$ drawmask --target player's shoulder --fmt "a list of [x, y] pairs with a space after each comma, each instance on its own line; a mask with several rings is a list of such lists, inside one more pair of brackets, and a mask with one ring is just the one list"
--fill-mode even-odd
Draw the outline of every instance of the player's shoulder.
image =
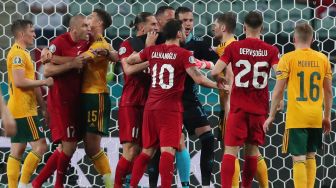
[[329, 61], [327, 56], [323, 53], [315, 50], [313, 50], [311, 51], [316, 54], [314, 55], [318, 58], [322, 59], [324, 61], [328, 62]]
[[21, 47], [17, 44], [14, 44], [10, 49], [8, 53], [7, 58], [10, 58], [16, 56], [20, 56], [22, 58], [26, 56], [27, 52]]
[[132, 47], [130, 42], [131, 38], [128, 39], [122, 42], [119, 48], [118, 52], [119, 56], [121, 56], [129, 52], [133, 52], [134, 51]]

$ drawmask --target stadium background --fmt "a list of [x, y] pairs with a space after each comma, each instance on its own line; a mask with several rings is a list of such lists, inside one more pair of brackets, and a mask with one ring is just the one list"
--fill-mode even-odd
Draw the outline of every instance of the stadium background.
[[[275, 0], [245, 0], [241, 1], [229, 0], [218, 1], [176, 0], [155, 0], [151, 1], [143, 0], [112, 0], [62, 0], [1, 0], [0, 9], [0, 55], [1, 89], [6, 99], [8, 99], [7, 85], [6, 56], [10, 47], [13, 43], [13, 38], [10, 33], [10, 25], [13, 20], [20, 18], [30, 19], [36, 24], [37, 32], [37, 48], [30, 49], [31, 55], [37, 61], [36, 71], [37, 77], [41, 77], [42, 67], [39, 63], [39, 48], [47, 45], [51, 38], [66, 31], [68, 19], [71, 15], [80, 14], [88, 15], [95, 8], [102, 8], [108, 11], [113, 17], [113, 25], [107, 30], [106, 35], [115, 49], [119, 47], [120, 43], [134, 33], [127, 25], [134, 19], [135, 15], [143, 11], [154, 12], [159, 6], [168, 5], [175, 7], [186, 6], [194, 10], [194, 32], [196, 36], [204, 37], [206, 41], [215, 45], [219, 42], [212, 40], [211, 25], [217, 13], [231, 11], [237, 13], [238, 23], [235, 35], [240, 39], [244, 38], [242, 27], [242, 21], [246, 12], [257, 9], [263, 13], [264, 19], [264, 39], [271, 44], [275, 44], [279, 49], [281, 54], [293, 50], [292, 40], [293, 28], [296, 22], [300, 20], [309, 21], [316, 31], [315, 36], [314, 48], [323, 52], [330, 58], [333, 70], [333, 85], [334, 97], [332, 121], [333, 128], [330, 136], [324, 136], [323, 149], [318, 152], [317, 163], [317, 179], [315, 187], [329, 187], [336, 186], [336, 160], [335, 156], [336, 142], [336, 123], [335, 119], [336, 101], [335, 95], [336, 89], [335, 77], [336, 39], [336, 29], [335, 25], [336, 5], [332, 0], [318, 0], [314, 1], [298, 0], [285, 0], [281, 1]], [[265, 156], [268, 167], [270, 187], [293, 187], [291, 169], [291, 158], [287, 155], [281, 154], [282, 135], [284, 130], [285, 113], [280, 113], [276, 116], [275, 125], [267, 135], [266, 144], [261, 150]], [[120, 98], [123, 82], [122, 72], [119, 65], [111, 68], [108, 76], [111, 99], [113, 104], [111, 117], [113, 125], [110, 131], [110, 136], [103, 139], [102, 145], [109, 156], [114, 171], [121, 150], [118, 139], [117, 116], [118, 102]], [[67, 179], [67, 185], [75, 187], [98, 187], [102, 185], [102, 181], [84, 153], [81, 143], [74, 157]], [[208, 89], [200, 88], [199, 96], [207, 110], [214, 134], [217, 134], [218, 112], [219, 108], [217, 91]], [[191, 187], [200, 187], [199, 151], [200, 145], [196, 138], [190, 136], [188, 144], [192, 159], [191, 176]], [[10, 140], [0, 136], [0, 187], [5, 186], [7, 181], [6, 176], [6, 162], [9, 152]], [[219, 142], [216, 142], [215, 164], [213, 182], [214, 187], [219, 187], [220, 183], [219, 166], [221, 158], [222, 148]], [[270, 92], [274, 85], [274, 76], [270, 82]], [[180, 185], [179, 178], [175, 176], [175, 185]], [[46, 23], [38, 21], [40, 16], [48, 21]], [[146, 176], [142, 181], [142, 185], [146, 186], [147, 182]], [[48, 183], [52, 183], [54, 178], [50, 178]], [[44, 156], [45, 161], [51, 152]], [[255, 182], [254, 187], [258, 187]]]

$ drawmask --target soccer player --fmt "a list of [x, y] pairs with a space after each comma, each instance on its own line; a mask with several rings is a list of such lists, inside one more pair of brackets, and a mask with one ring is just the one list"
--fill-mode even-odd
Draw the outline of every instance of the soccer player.
[[[210, 186], [211, 176], [213, 166], [214, 150], [214, 135], [212, 134], [210, 125], [205, 111], [198, 98], [198, 91], [197, 86], [192, 78], [188, 74], [185, 81], [183, 97], [183, 104], [184, 108], [183, 117], [183, 124], [187, 131], [191, 135], [195, 135], [200, 139], [201, 145], [200, 166], [202, 178], [202, 186], [205, 187]], [[216, 53], [211, 48], [203, 39], [195, 36], [192, 32], [194, 23], [193, 13], [188, 7], [179, 7], [175, 13], [175, 18], [181, 21], [185, 30], [186, 36], [187, 37], [183, 48], [193, 52], [193, 54], [196, 59], [196, 63], [198, 67], [210, 69], [213, 65], [212, 61], [217, 61], [218, 57]], [[184, 145], [184, 139], [180, 142], [183, 143], [181, 148], [176, 154], [176, 162], [183, 188], [185, 187], [189, 187], [190, 167], [190, 155]], [[201, 60], [209, 60], [207, 61], [199, 61]]]
[[53, 77], [55, 82], [53, 88], [52, 86], [49, 90], [47, 101], [48, 107], [48, 112], [50, 116], [49, 125], [52, 135], [52, 139], [54, 143], [61, 143], [61, 151], [57, 149], [54, 152], [49, 158], [46, 164], [38, 176], [32, 183], [34, 188], [39, 188], [51, 175], [57, 169], [55, 188], [62, 188], [66, 171], [72, 156], [76, 149], [78, 141], [82, 138], [83, 128], [80, 121], [80, 103], [81, 81], [82, 71], [80, 70], [83, 66], [83, 57], [75, 57], [82, 52], [87, 51], [90, 45], [89, 38], [89, 27], [86, 18], [81, 15], [77, 15], [70, 18], [69, 32], [63, 34], [56, 37], [51, 43], [49, 49], [53, 54], [51, 62], [45, 64], [44, 71], [44, 75], [47, 77]]
[[[219, 15], [215, 21], [213, 30], [215, 37], [221, 42], [216, 49], [217, 55], [222, 56], [225, 50], [229, 44], [236, 40], [234, 37], [234, 33], [236, 25], [236, 17], [234, 13], [228, 12]], [[225, 126], [230, 107], [229, 104], [229, 95], [221, 90], [219, 92], [220, 96], [221, 112], [221, 116], [219, 128], [220, 128], [222, 134], [220, 139], [224, 140]], [[268, 188], [268, 179], [267, 166], [265, 160], [259, 152], [258, 157], [258, 162], [256, 176], [255, 176], [261, 188]], [[240, 164], [238, 158], [237, 158], [235, 162], [235, 174], [234, 172], [232, 187], [239, 187]], [[225, 69], [223, 76], [230, 82], [230, 85], [232, 85], [232, 79], [233, 75], [231, 65], [230, 63]]]
[[161, 150], [159, 169], [161, 177], [161, 187], [166, 188], [171, 186], [174, 167], [173, 167], [175, 152], [179, 145], [182, 128], [182, 114], [183, 108], [182, 103], [182, 99], [185, 77], [187, 73], [199, 84], [209, 87], [216, 88], [216, 83], [211, 81], [201, 74], [195, 66], [194, 58], [191, 52], [179, 47], [180, 43], [185, 40], [185, 35], [183, 30], [181, 21], [177, 20], [169, 20], [163, 29], [163, 33], [166, 39], [165, 43], [160, 45], [148, 47], [139, 53], [132, 55], [125, 61], [130, 64], [136, 64], [148, 60], [152, 78], [151, 88], [150, 88], [144, 111], [142, 135], [143, 143], [143, 148], [141, 153], [137, 158], [134, 163], [131, 180], [131, 187], [136, 187], [144, 172], [147, 164], [158, 148]]
[[297, 188], [307, 187], [308, 188], [313, 188], [315, 184], [316, 172], [316, 163], [315, 156], [316, 150], [322, 146], [322, 126], [325, 134], [329, 134], [331, 127], [332, 87], [332, 75], [331, 66], [328, 59], [325, 55], [310, 48], [313, 38], [313, 28], [307, 23], [298, 23], [294, 30], [294, 42], [295, 50], [286, 54], [280, 59], [276, 74], [277, 80], [273, 93], [271, 107], [269, 116], [264, 125], [264, 131], [266, 132], [274, 119], [276, 112], [276, 107], [282, 98], [286, 85], [288, 89], [288, 103], [286, 119], [286, 128], [284, 133], [282, 150], [284, 153], [288, 152], [292, 155], [293, 165], [293, 172], [294, 186]]
[[10, 154], [7, 163], [7, 168], [8, 188], [18, 188], [18, 179], [20, 175], [20, 171], [21, 159], [28, 143], [32, 146], [32, 151], [28, 153], [23, 165], [21, 172], [19, 187], [27, 187], [32, 174], [35, 170], [47, 148], [46, 140], [45, 140], [42, 126], [38, 116], [37, 105], [39, 105], [44, 116], [46, 115], [46, 106], [41, 93], [40, 86], [51, 86], [53, 83], [53, 79], [49, 78], [45, 80], [35, 80], [35, 72], [34, 66], [29, 53], [25, 50], [34, 44], [35, 32], [32, 22], [28, 20], [15, 20], [11, 27], [12, 34], [14, 35], [15, 42], [8, 53], [7, 60], [7, 65], [9, 89], [9, 95], [8, 108], [15, 119], [17, 126], [17, 133], [11, 137], [11, 145]]
[[[113, 187], [110, 165], [108, 157], [100, 147], [102, 135], [108, 135], [108, 131], [110, 124], [110, 119], [111, 103], [107, 86], [106, 76], [109, 63], [111, 60], [108, 56], [113, 47], [103, 38], [104, 30], [112, 24], [111, 16], [105, 11], [101, 9], [94, 9], [92, 13], [88, 17], [88, 22], [93, 39], [93, 43], [91, 45], [89, 50], [79, 55], [84, 58], [87, 63], [84, 67], [83, 74], [81, 92], [81, 105], [82, 113], [81, 115], [82, 121], [86, 129], [84, 139], [85, 152], [92, 161], [97, 172], [103, 176], [103, 180], [106, 188], [110, 188]], [[94, 52], [98, 50], [105, 54], [100, 55]], [[116, 54], [112, 61], [117, 61]]]
[[[125, 59], [131, 55], [134, 51], [131, 44], [135, 38], [130, 38], [122, 43], [119, 49], [119, 55], [124, 74], [124, 79], [125, 81], [119, 107], [118, 115], [120, 144], [121, 143], [123, 147], [123, 153], [119, 160], [116, 170], [114, 188], [121, 188], [126, 175], [131, 173], [132, 169], [132, 165], [135, 157], [139, 154], [142, 144], [141, 140], [142, 120], [144, 107], [147, 97], [150, 84], [150, 75], [142, 71], [149, 66], [148, 62], [141, 63], [133, 66], [126, 63]], [[136, 16], [134, 22], [130, 25], [137, 31], [136, 36], [144, 35], [152, 31], [157, 32], [158, 28], [157, 21], [153, 14], [147, 12], [143, 12]]]
[[246, 16], [244, 20], [244, 28], [246, 35], [246, 39], [232, 43], [225, 49], [224, 53], [218, 61], [211, 73], [216, 80], [221, 79], [220, 75], [226, 66], [231, 63], [234, 76], [232, 91], [230, 98], [230, 111], [228, 117], [225, 133], [225, 149], [221, 166], [221, 171], [222, 187], [227, 188], [232, 188], [232, 180], [235, 169], [235, 162], [240, 146], [245, 145], [245, 160], [243, 168], [242, 181], [242, 187], [247, 188], [251, 187], [252, 181], [257, 169], [257, 158], [259, 151], [258, 146], [263, 144], [265, 135], [262, 128], [263, 123], [266, 119], [266, 115], [268, 111], [268, 74], [272, 66], [275, 71], [278, 60], [278, 49], [260, 40], [260, 36], [262, 28], [263, 20], [262, 15], [255, 11], [251, 11]]

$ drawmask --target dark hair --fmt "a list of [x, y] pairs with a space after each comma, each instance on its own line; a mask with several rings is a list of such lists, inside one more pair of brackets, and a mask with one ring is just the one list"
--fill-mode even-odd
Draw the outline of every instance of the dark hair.
[[188, 12], [192, 12], [192, 10], [187, 7], [182, 7], [184, 6], [177, 8], [175, 12], [175, 18], [178, 19], [179, 19], [179, 14], [188, 13]]
[[158, 16], [164, 14], [165, 11], [168, 10], [174, 10], [174, 8], [170, 6], [162, 6], [158, 8], [155, 14], [155, 16]]
[[132, 28], [133, 26], [136, 30], [139, 28], [137, 28], [140, 23], [144, 23], [146, 22], [148, 17], [153, 16], [153, 14], [148, 12], [142, 12], [136, 16], [133, 22], [132, 20], [131, 23], [128, 25]]
[[11, 31], [15, 38], [17, 32], [20, 31], [24, 30], [25, 29], [30, 25], [30, 26], [34, 26], [33, 25], [32, 21], [29, 20], [19, 19], [15, 21], [14, 21], [11, 26]]
[[244, 23], [246, 24], [250, 27], [254, 29], [256, 29], [260, 27], [261, 25], [262, 27], [263, 22], [263, 18], [261, 13], [256, 11], [251, 11], [245, 16]]
[[234, 33], [236, 26], [236, 14], [235, 14], [232, 12], [227, 12], [223, 14], [220, 14], [217, 18], [217, 22], [221, 24], [224, 24], [226, 28], [229, 33]]
[[298, 39], [302, 42], [310, 42], [310, 41], [313, 36], [313, 29], [311, 25], [308, 24], [310, 23], [305, 22], [301, 22], [297, 24], [295, 28], [294, 33], [296, 33], [298, 37]]
[[112, 19], [110, 14], [104, 10], [102, 9], [94, 9], [93, 12], [97, 13], [98, 16], [103, 22], [104, 29], [108, 28], [112, 23]]
[[166, 40], [175, 39], [176, 39], [178, 31], [181, 31], [182, 29], [182, 21], [175, 19], [171, 19], [173, 20], [169, 20], [163, 28], [163, 35], [165, 36]]

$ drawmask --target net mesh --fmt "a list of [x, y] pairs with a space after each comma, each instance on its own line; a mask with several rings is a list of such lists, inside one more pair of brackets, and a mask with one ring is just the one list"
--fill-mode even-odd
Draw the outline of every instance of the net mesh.
[[[315, 35], [314, 48], [328, 55], [333, 67], [333, 82], [334, 102], [332, 120], [332, 126], [336, 126], [335, 115], [335, 94], [336, 90], [335, 77], [335, 62], [336, 52], [335, 48], [336, 32], [335, 22], [336, 6], [332, 0], [315, 0], [309, 1], [299, 0], [295, 1], [289, 0], [280, 1], [274, 0], [245, 0], [241, 1], [231, 0], [216, 1], [212, 0], [206, 1], [186, 0], [155, 0], [151, 1], [143, 0], [113, 0], [62, 0], [2, 0], [0, 6], [0, 57], [1, 89], [6, 99], [8, 99], [8, 93], [6, 63], [6, 55], [14, 41], [10, 33], [10, 25], [15, 19], [24, 18], [32, 20], [35, 24], [37, 36], [36, 48], [30, 49], [31, 56], [36, 60], [36, 74], [38, 78], [42, 77], [43, 66], [40, 65], [39, 58], [40, 50], [43, 46], [47, 46], [52, 38], [65, 31], [68, 23], [69, 17], [76, 14], [88, 15], [94, 8], [102, 8], [108, 11], [113, 17], [113, 24], [106, 32], [106, 36], [110, 41], [114, 48], [118, 49], [120, 43], [134, 33], [128, 25], [135, 15], [143, 11], [153, 12], [162, 5], [169, 5], [175, 8], [182, 6], [192, 8], [194, 15], [194, 32], [196, 36], [202, 37], [216, 45], [216, 41], [212, 41], [211, 26], [217, 13], [232, 11], [238, 14], [238, 25], [235, 33], [238, 38], [243, 37], [242, 19], [249, 10], [258, 10], [264, 14], [264, 26], [263, 39], [269, 43], [277, 46], [282, 54], [294, 49], [292, 42], [293, 27], [299, 20], [306, 20], [314, 27]], [[290, 156], [281, 154], [281, 147], [284, 128], [285, 113], [278, 113], [275, 122], [276, 126], [267, 134], [265, 146], [260, 149], [265, 158], [268, 168], [270, 187], [293, 187], [291, 169], [292, 165]], [[108, 76], [112, 108], [111, 118], [113, 123], [109, 137], [103, 137], [102, 146], [109, 156], [111, 166], [113, 173], [121, 151], [118, 136], [118, 127], [117, 110], [123, 84], [123, 77], [120, 65], [110, 67]], [[73, 158], [67, 177], [67, 185], [74, 187], [99, 187], [103, 185], [101, 178], [94, 169], [92, 164], [86, 156], [81, 142]], [[335, 127], [331, 134], [323, 137], [323, 149], [318, 152], [317, 163], [317, 177], [315, 187], [327, 187], [336, 186], [336, 162], [335, 158], [336, 140]], [[199, 96], [207, 111], [215, 135], [217, 130], [219, 108], [217, 91], [209, 89], [200, 88]], [[200, 152], [200, 143], [196, 137], [188, 137], [188, 146], [191, 156], [191, 187], [200, 187], [201, 176], [199, 164]], [[6, 169], [6, 163], [9, 153], [10, 142], [8, 138], [0, 137], [0, 187], [7, 184]], [[222, 145], [216, 141], [215, 162], [213, 171], [212, 186], [220, 187], [220, 164], [222, 152]], [[50, 144], [50, 151], [44, 156], [42, 164], [38, 168], [37, 173], [49, 157], [54, 146]], [[141, 185], [148, 186], [147, 175], [141, 180]], [[179, 179], [175, 172], [174, 185], [180, 186]], [[270, 81], [270, 92], [275, 82], [273, 75]], [[45, 186], [51, 187], [54, 175]], [[51, 136], [46, 126], [46, 137]], [[258, 185], [254, 183], [254, 188]]]

